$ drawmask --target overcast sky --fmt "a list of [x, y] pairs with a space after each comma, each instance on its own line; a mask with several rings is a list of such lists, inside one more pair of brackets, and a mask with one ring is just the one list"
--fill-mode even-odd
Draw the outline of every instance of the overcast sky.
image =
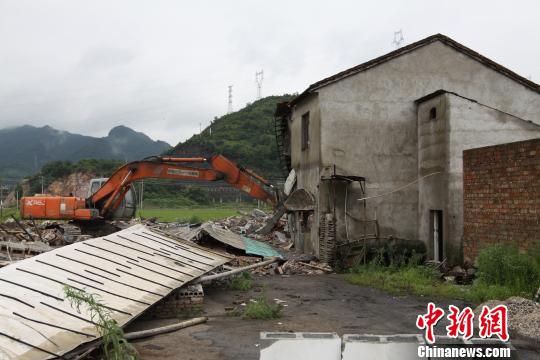
[[49, 125], [62, 130], [96, 136], [105, 136], [112, 127], [123, 124], [173, 144], [189, 137], [216, 116], [227, 112], [227, 85], [233, 85], [233, 107], [238, 110], [256, 97], [255, 72], [264, 68], [263, 96], [303, 91], [308, 85], [327, 76], [393, 50], [393, 32], [402, 28], [406, 45], [435, 33], [443, 33], [499, 63], [538, 83], [540, 79], [540, 33], [538, 29], [539, 1], [381, 1], [306, 1], [232, 1], [160, 1], [76, 0], [49, 1], [0, 0], [0, 128], [25, 124], [40, 126]]

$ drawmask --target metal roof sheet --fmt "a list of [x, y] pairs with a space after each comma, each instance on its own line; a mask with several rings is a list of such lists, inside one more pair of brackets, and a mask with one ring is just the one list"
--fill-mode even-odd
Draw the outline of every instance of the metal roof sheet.
[[111, 315], [122, 326], [134, 319], [152, 305], [175, 289], [227, 262], [231, 259], [225, 255], [201, 247], [189, 242], [176, 240], [151, 230], [142, 225], [137, 225], [107, 236], [88, 240], [57, 249], [23, 260], [0, 269], [0, 359], [44, 359], [65, 354], [76, 347], [99, 337], [89, 313], [82, 306], [80, 314], [71, 307], [69, 301], [64, 298], [63, 287], [67, 285], [98, 295], [100, 300], [112, 311]]

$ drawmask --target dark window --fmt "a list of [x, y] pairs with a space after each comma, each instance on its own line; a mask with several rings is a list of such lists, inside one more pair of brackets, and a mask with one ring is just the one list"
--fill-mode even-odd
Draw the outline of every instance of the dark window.
[[436, 119], [437, 115], [437, 111], [436, 107], [432, 107], [430, 110], [430, 119]]
[[308, 112], [302, 115], [301, 131], [301, 135], [302, 137], [301, 142], [302, 150], [306, 150], [309, 146], [309, 112]]

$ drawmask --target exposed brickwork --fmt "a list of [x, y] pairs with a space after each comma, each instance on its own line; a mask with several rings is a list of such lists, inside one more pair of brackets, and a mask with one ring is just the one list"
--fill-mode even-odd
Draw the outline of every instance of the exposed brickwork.
[[175, 291], [152, 306], [144, 315], [145, 320], [146, 319], [186, 318], [192, 317], [202, 313], [204, 296], [202, 285], [198, 284], [183, 287]]
[[517, 246], [520, 250], [525, 251], [536, 241], [540, 239], [540, 139], [517, 142], [463, 151], [464, 211], [464, 237], [463, 244], [464, 258], [473, 260], [477, 255], [479, 250], [490, 244], [512, 244]]

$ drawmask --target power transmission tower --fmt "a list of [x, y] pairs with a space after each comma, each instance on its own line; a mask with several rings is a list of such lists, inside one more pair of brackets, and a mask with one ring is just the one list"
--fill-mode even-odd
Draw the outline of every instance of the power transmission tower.
[[404, 41], [403, 33], [401, 29], [398, 31], [394, 31], [394, 38], [392, 42], [392, 45], [397, 49], [401, 47], [401, 45]]
[[263, 71], [261, 68], [261, 71], [255, 73], [255, 81], [257, 88], [257, 100], [261, 99], [262, 95], [262, 91], [263, 75]]
[[229, 114], [233, 112], [232, 94], [232, 90], [233, 86], [231, 85], [230, 85], [228, 87], [228, 109], [227, 114]]

